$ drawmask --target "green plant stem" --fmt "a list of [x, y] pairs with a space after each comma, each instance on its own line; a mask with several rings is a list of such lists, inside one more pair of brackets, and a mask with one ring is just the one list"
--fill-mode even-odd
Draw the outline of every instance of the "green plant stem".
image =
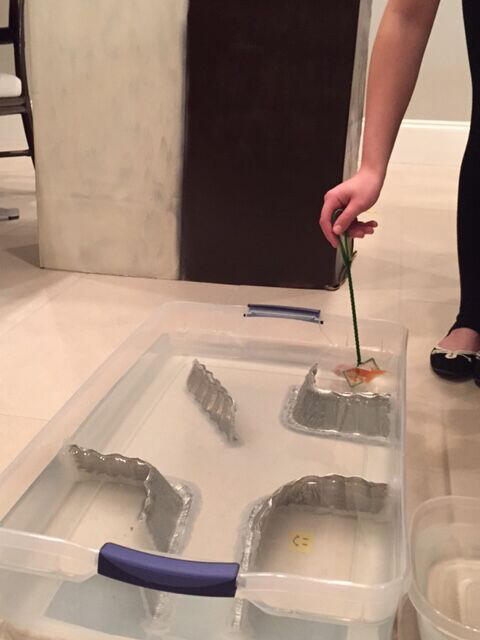
[[352, 315], [357, 362], [357, 368], [362, 362], [357, 316], [353, 283], [351, 268], [353, 257], [350, 251], [348, 239], [344, 233], [339, 238], [340, 248], [342, 256], [346, 269], [349, 289]]

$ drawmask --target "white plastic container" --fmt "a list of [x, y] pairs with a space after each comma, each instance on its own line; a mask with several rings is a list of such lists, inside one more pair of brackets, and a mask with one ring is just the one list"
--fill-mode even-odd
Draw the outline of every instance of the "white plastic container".
[[480, 499], [448, 496], [427, 501], [420, 506], [413, 517], [411, 535], [411, 551], [413, 576], [410, 597], [416, 609], [422, 640], [480, 640]]
[[[326, 390], [347, 391], [346, 381], [333, 372], [337, 364], [355, 362], [351, 320], [296, 308], [224, 306], [171, 302], [137, 332], [93, 376], [0, 477], [0, 616], [15, 627], [52, 638], [165, 638], [171, 640], [219, 640], [229, 637], [286, 640], [319, 637], [326, 640], [389, 640], [399, 601], [405, 595], [407, 570], [403, 469], [406, 331], [397, 324], [378, 321], [360, 322], [364, 358], [373, 357], [386, 373], [363, 390], [391, 394], [391, 433], [383, 444], [307, 435], [291, 430], [281, 420], [291, 385], [301, 385], [312, 363], [319, 362], [317, 381]], [[99, 478], [79, 483], [65, 464], [65, 447], [72, 445], [148, 461], [170, 481], [179, 481], [193, 488], [196, 499], [180, 559], [157, 551], [145, 527], [138, 523], [139, 495], [130, 487], [118, 486]], [[256, 570], [239, 571], [252, 507], [282, 486], [305, 476], [325, 476], [333, 474], [388, 485], [388, 504], [381, 516], [330, 512], [282, 512]], [[223, 437], [186, 391], [186, 382], [194, 358], [205, 364], [231, 393], [238, 406], [236, 428], [240, 441], [233, 445]], [[159, 615], [152, 615], [151, 603], [158, 593], [146, 588], [145, 570], [150, 577], [156, 570], [176, 595], [163, 593]], [[301, 554], [290, 544], [296, 535], [310, 538], [311, 546]], [[112, 579], [111, 564], [125, 566], [129, 584]], [[184, 595], [172, 576], [184, 585], [210, 597]], [[211, 597], [218, 586], [223, 598]]]

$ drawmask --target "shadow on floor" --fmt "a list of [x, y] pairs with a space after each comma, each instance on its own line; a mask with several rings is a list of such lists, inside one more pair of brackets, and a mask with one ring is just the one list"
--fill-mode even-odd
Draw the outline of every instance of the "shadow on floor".
[[393, 638], [395, 640], [414, 640], [419, 637], [419, 632], [417, 622], [416, 613], [414, 608], [410, 601], [406, 598], [403, 604], [400, 608], [397, 618], [397, 622]]
[[36, 267], [40, 267], [39, 258], [39, 248], [37, 243], [29, 245], [12, 248], [7, 249], [7, 252], [29, 264]]

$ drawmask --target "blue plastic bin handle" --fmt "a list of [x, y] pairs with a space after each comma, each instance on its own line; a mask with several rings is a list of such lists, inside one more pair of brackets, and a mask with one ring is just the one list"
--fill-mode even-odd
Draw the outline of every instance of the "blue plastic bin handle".
[[298, 320], [320, 324], [322, 324], [320, 310], [296, 307], [269, 305], [249, 304], [247, 313], [245, 315], [248, 317], [266, 317]]
[[156, 590], [180, 594], [214, 597], [223, 597], [234, 598], [237, 588], [237, 578], [239, 570], [239, 565], [235, 563], [221, 563], [192, 561], [152, 554], [128, 548], [112, 543], [107, 543], [100, 549], [98, 561], [98, 573], [103, 576], [134, 585]]

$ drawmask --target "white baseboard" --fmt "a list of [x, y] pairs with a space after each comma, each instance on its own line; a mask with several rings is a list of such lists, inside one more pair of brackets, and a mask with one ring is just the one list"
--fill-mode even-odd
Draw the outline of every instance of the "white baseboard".
[[416, 120], [404, 120], [401, 126], [391, 159], [391, 163], [406, 164], [449, 166], [459, 167], [460, 166], [468, 137], [470, 122]]
[[23, 149], [27, 148], [26, 138], [25, 137], [22, 120], [20, 115], [9, 115], [0, 117], [0, 150]]

